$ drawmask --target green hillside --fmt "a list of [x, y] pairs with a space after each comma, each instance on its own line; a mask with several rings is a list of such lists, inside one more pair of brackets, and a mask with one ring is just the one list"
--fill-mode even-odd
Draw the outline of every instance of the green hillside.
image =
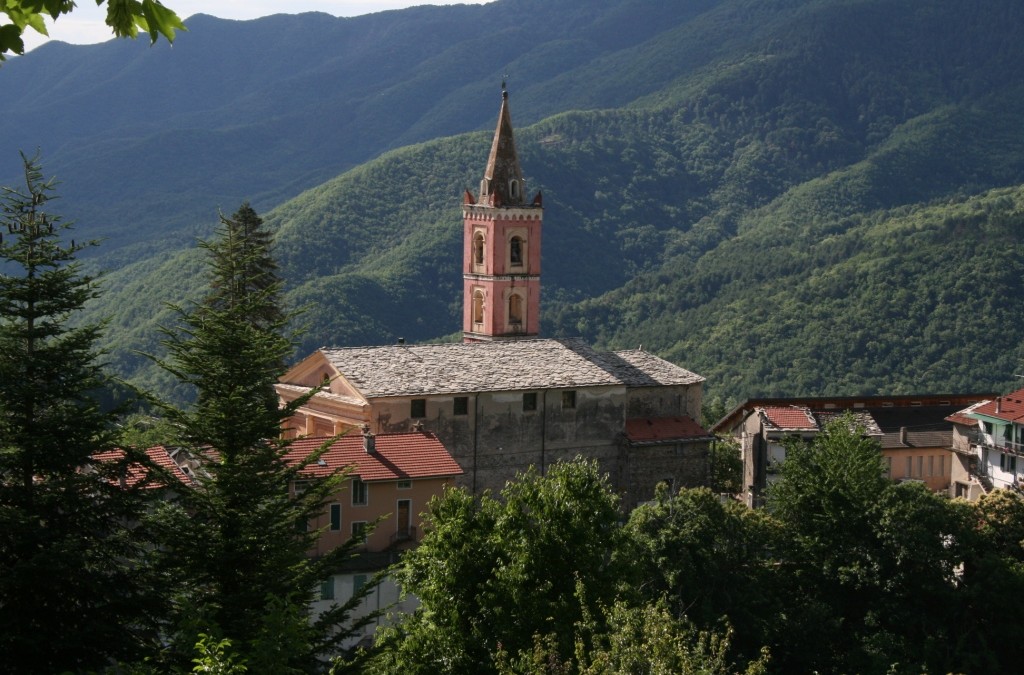
[[[1016, 384], [1024, 330], [1013, 319], [1013, 300], [1023, 297], [1022, 199], [1024, 195], [1024, 87], [1018, 82], [1024, 61], [1024, 8], [1008, 0], [985, 3], [862, 0], [671, 2], [604, 1], [575, 18], [576, 3], [504, 0], [467, 11], [503, 12], [517, 28], [490, 41], [492, 50], [515, 64], [510, 103], [528, 188], [545, 192], [542, 333], [551, 336], [581, 335], [605, 348], [642, 346], [707, 376], [709, 397], [998, 390]], [[444, 137], [386, 152], [275, 208], [265, 216], [278, 233], [278, 251], [292, 303], [305, 307], [308, 333], [297, 353], [321, 346], [440, 339], [460, 330], [461, 191], [477, 184], [486, 160], [490, 131]], [[142, 244], [107, 257], [116, 262], [97, 312], [109, 316], [114, 361], [137, 380], [157, 382], [144, 360], [123, 356], [129, 349], [153, 350], [162, 300], [183, 298], [194, 283], [195, 253]], [[470, 57], [478, 37], [437, 55], [437, 69], [416, 70], [381, 90], [391, 103], [376, 109], [368, 96], [351, 127], [369, 137], [415, 140], [467, 128], [492, 128], [499, 102], [496, 80], [483, 76], [431, 97], [431, 73]], [[201, 225], [174, 228], [171, 241], [178, 246], [216, 221], [213, 205]], [[527, 15], [545, 39], [522, 46], [521, 22]], [[404, 123], [387, 117], [388, 110], [402, 107], [400, 92], [416, 102]], [[577, 21], [570, 36], [542, 23], [545, 17]], [[241, 154], [242, 177], [258, 173], [248, 154]], [[238, 204], [217, 202], [227, 212]]]

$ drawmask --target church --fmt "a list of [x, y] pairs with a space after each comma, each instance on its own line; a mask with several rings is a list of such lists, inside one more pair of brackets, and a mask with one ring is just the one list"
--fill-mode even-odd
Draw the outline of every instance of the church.
[[283, 402], [293, 401], [316, 387], [323, 387], [298, 410], [285, 433], [294, 436], [322, 436], [348, 432], [369, 435], [424, 430], [434, 433], [464, 471], [456, 482], [476, 494], [499, 491], [508, 481], [531, 466], [543, 473], [551, 463], [580, 456], [597, 460], [628, 508], [653, 497], [655, 484], [665, 481], [674, 489], [708, 484], [710, 434], [699, 425], [703, 377], [641, 350], [598, 351], [578, 339], [540, 338], [541, 247], [543, 208], [541, 193], [529, 199], [515, 146], [507, 92], [503, 84], [498, 121], [478, 193], [463, 195], [463, 342], [456, 343], [320, 349], [293, 366], [281, 378], [276, 391]]

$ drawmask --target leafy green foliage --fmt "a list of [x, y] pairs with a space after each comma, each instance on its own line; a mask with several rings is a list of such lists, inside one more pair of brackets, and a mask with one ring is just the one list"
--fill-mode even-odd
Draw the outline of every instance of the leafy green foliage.
[[[159, 35], [163, 35], [168, 42], [173, 43], [177, 30], [187, 30], [176, 14], [156, 0], [107, 0], [106, 22], [115, 36], [136, 38], [140, 29], [149, 34], [151, 42], [155, 43]], [[67, 0], [5, 0], [0, 9], [11, 23], [0, 25], [0, 62], [10, 53], [24, 54], [24, 42], [22, 36], [26, 28], [31, 28], [42, 35], [48, 35], [43, 16], [48, 16], [55, 20], [64, 15], [71, 13], [75, 3]]]
[[5, 669], [21, 672], [59, 672], [101, 668], [112, 658], [130, 658], [155, 642], [155, 616], [160, 607], [141, 562], [146, 542], [141, 530], [132, 528], [143, 509], [143, 484], [121, 486], [129, 462], [139, 459], [129, 454], [104, 460], [96, 456], [114, 448], [114, 412], [103, 412], [93, 396], [106, 382], [96, 344], [101, 327], [94, 324], [72, 326], [72, 319], [97, 292], [93, 278], [82, 273], [75, 254], [90, 245], [66, 241], [70, 227], [48, 209], [55, 196], [52, 180], [44, 180], [38, 160], [24, 158], [25, 186], [20, 189], [3, 188], [0, 222], [0, 430], [0, 647]]
[[535, 635], [554, 634], [551, 647], [563, 662], [575, 651], [573, 626], [613, 597], [617, 576], [610, 563], [610, 553], [617, 538], [617, 500], [593, 461], [555, 464], [545, 477], [531, 471], [505, 486], [500, 499], [485, 495], [477, 501], [464, 490], [450, 490], [429, 503], [431, 527], [419, 546], [405, 554], [393, 572], [405, 591], [414, 594], [422, 603], [415, 613], [385, 633], [382, 651], [374, 667], [381, 672], [476, 672], [493, 668], [498, 651], [516, 656], [532, 650]]
[[738, 631], [737, 653], [755, 661], [770, 631], [767, 620], [779, 598], [773, 595], [774, 565], [765, 555], [776, 548], [781, 540], [778, 525], [763, 512], [752, 511], [734, 501], [723, 501], [709, 489], [681, 490], [676, 496], [660, 490], [655, 502], [640, 506], [631, 513], [625, 528], [625, 540], [630, 544], [619, 551], [635, 603], [647, 604], [664, 601], [674, 617], [684, 617], [701, 630], [716, 631], [724, 615]]

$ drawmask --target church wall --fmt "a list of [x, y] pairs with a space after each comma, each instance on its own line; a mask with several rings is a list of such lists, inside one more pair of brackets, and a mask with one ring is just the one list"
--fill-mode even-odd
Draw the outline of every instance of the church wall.
[[699, 422], [701, 418], [702, 390], [701, 384], [689, 385], [641, 387], [630, 388], [627, 413], [627, 417], [631, 418], [642, 417], [672, 417], [686, 415]]
[[[466, 473], [456, 481], [461, 485], [479, 493], [486, 489], [499, 490], [518, 473], [532, 465], [541, 470], [556, 461], [572, 459], [579, 455], [598, 459], [604, 471], [609, 472], [616, 487], [621, 482], [620, 445], [625, 416], [626, 390], [621, 386], [553, 390], [490, 392], [466, 395], [465, 415], [455, 415], [456, 395], [424, 396], [425, 417], [411, 418], [413, 397], [374, 399], [371, 426], [376, 433], [396, 433], [410, 430], [415, 422], [422, 422], [425, 429], [435, 433]], [[524, 410], [524, 394], [535, 394], [536, 410]], [[575, 407], [563, 406], [563, 395], [567, 392], [575, 392]]]
[[673, 443], [662, 445], [642, 445], [626, 449], [625, 465], [627, 501], [624, 505], [629, 510], [639, 504], [653, 499], [655, 487], [658, 483], [663, 481], [669, 484], [670, 492], [674, 494], [681, 488], [692, 488], [709, 485], [709, 444], [705, 441], [692, 443]]

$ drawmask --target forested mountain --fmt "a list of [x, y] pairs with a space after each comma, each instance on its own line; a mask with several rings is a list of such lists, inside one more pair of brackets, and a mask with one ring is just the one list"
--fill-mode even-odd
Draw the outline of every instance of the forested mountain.
[[109, 317], [113, 359], [128, 375], [154, 382], [132, 349], [154, 350], [161, 303], [186, 298], [199, 266], [189, 241], [246, 198], [268, 214], [293, 303], [307, 306], [308, 335], [300, 348], [442, 338], [460, 329], [461, 190], [476, 185], [484, 166], [502, 73], [508, 72], [519, 151], [530, 188], [545, 191], [542, 332], [548, 336], [581, 335], [604, 347], [645, 347], [707, 376], [709, 397], [1001, 389], [1014, 385], [1024, 332], [1013, 302], [1024, 297], [1024, 42], [1024, 5], [1008, 0], [980, 4], [943, 0], [708, 0], [704, 2], [499, 0], [484, 6], [407, 9], [348, 20], [313, 14], [236, 23], [196, 16], [172, 49], [118, 43], [89, 47], [48, 46], [0, 68], [3, 166], [16, 166], [14, 148], [43, 144], [45, 167], [65, 181], [63, 212], [77, 219], [82, 232], [105, 236], [106, 295], [95, 311]]

